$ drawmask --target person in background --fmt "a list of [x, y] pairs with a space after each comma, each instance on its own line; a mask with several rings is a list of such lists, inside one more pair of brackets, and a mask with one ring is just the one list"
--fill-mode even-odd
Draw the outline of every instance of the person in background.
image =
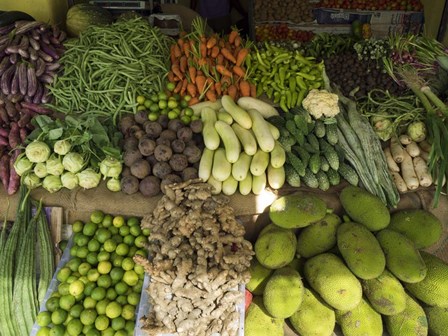
[[[247, 22], [247, 15], [248, 15], [246, 11], [238, 0], [191, 0], [191, 8], [199, 13], [203, 18], [207, 20], [207, 24], [217, 33], [224, 34], [230, 33], [232, 23], [230, 14], [233, 7], [244, 17], [241, 21]], [[245, 30], [243, 26], [241, 29]]]

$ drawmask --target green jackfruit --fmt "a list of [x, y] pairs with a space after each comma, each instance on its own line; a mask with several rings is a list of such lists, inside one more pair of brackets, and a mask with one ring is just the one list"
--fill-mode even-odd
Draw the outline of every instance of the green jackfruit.
[[329, 306], [312, 290], [305, 288], [304, 298], [299, 308], [289, 319], [290, 322], [294, 329], [302, 336], [331, 336], [335, 327], [335, 311]]
[[250, 291], [253, 295], [262, 295], [267, 282], [273, 271], [272, 269], [269, 269], [260, 264], [256, 258], [253, 258], [251, 262], [250, 271], [251, 277], [250, 281], [246, 285], [246, 289]]
[[427, 304], [430, 305], [448, 308], [448, 264], [439, 258], [427, 252], [421, 251], [421, 255], [428, 269], [426, 276], [423, 280], [417, 283], [405, 284], [405, 288], [418, 299]]
[[352, 220], [367, 227], [371, 231], [378, 231], [388, 226], [390, 221], [390, 213], [386, 205], [382, 202], [380, 198], [359, 187], [350, 185], [343, 189], [340, 194], [340, 201], [345, 211]]
[[257, 238], [254, 247], [256, 257], [260, 264], [269, 269], [277, 269], [288, 265], [294, 258], [296, 251], [297, 240], [293, 231], [280, 228], [272, 227]]
[[402, 234], [393, 230], [383, 229], [376, 236], [383, 250], [386, 257], [386, 266], [390, 272], [400, 280], [409, 283], [415, 283], [424, 279], [427, 272], [427, 267], [420, 254], [419, 250], [416, 249], [412, 241]]
[[344, 336], [383, 336], [383, 325], [381, 315], [374, 310], [368, 301], [363, 298], [359, 304], [353, 309], [349, 311], [336, 311], [336, 319], [342, 330]]
[[336, 309], [343, 310], [350, 310], [357, 306], [361, 300], [362, 296], [362, 292], [361, 283], [338, 256], [330, 253], [323, 253], [309, 259], [305, 262], [304, 271], [305, 278], [313, 289], [323, 298], [326, 303]]
[[385, 315], [384, 320], [386, 329], [390, 336], [428, 336], [428, 321], [425, 313], [423, 309], [413, 298], [406, 294], [406, 308], [400, 313], [393, 315]]
[[434, 307], [425, 307], [424, 310], [426, 314], [428, 321], [429, 334], [433, 336], [443, 336], [447, 335], [448, 329], [448, 308]]
[[280, 336], [284, 334], [283, 327], [284, 329], [284, 320], [275, 318], [269, 315], [264, 306], [262, 297], [254, 297], [254, 298], [247, 311], [245, 319], [245, 336], [271, 336], [276, 335]]
[[437, 242], [442, 237], [443, 226], [440, 220], [435, 215], [428, 211], [421, 209], [411, 209], [407, 210], [402, 210], [392, 214], [390, 223], [388, 229], [400, 232], [412, 241], [413, 241], [417, 249], [425, 248], [430, 246]]
[[298, 236], [297, 248], [297, 252], [301, 257], [308, 258], [326, 252], [336, 245], [336, 230], [341, 221], [340, 217], [333, 213], [329, 213], [321, 220], [308, 226], [301, 230]]
[[299, 192], [294, 194], [283, 196], [274, 201], [270, 206], [269, 213], [270, 218], [273, 223], [281, 227], [288, 229], [292, 229], [305, 227], [324, 218], [326, 214], [327, 208], [326, 203], [317, 196], [310, 193]]
[[402, 312], [406, 306], [406, 294], [404, 288], [399, 280], [395, 277], [387, 270], [385, 270], [378, 278], [366, 280], [361, 280], [364, 295], [365, 295], [375, 310], [382, 315], [393, 315]]
[[344, 260], [349, 268], [358, 278], [365, 279], [372, 279], [377, 277], [384, 271], [386, 262], [384, 253], [373, 233], [364, 226], [354, 222], [345, 222], [340, 224], [337, 230], [337, 242], [338, 248]]
[[290, 317], [300, 306], [302, 302], [304, 294], [304, 286], [300, 274], [296, 271], [289, 267], [277, 269], [269, 279], [263, 293], [263, 302], [266, 309], [270, 315], [276, 318], [282, 318], [284, 319]]

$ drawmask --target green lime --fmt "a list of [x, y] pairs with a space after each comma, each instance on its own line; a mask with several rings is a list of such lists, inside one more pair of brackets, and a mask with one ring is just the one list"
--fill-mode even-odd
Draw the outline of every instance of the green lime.
[[105, 214], [100, 210], [95, 210], [91, 213], [90, 218], [91, 222], [98, 224], [102, 222], [104, 218]]
[[90, 330], [94, 329], [94, 325], [84, 325], [83, 327], [82, 334], [85, 334], [83, 335], [87, 334]]
[[130, 304], [134, 306], [137, 306], [139, 304], [140, 298], [140, 293], [132, 292], [127, 296], [127, 300], [128, 304]]
[[113, 259], [112, 263], [114, 267], [121, 267], [123, 259], [125, 259], [121, 256], [118, 256], [118, 255]]
[[105, 315], [98, 315], [95, 321], [95, 326], [97, 330], [102, 331], [108, 328], [109, 324], [109, 320], [107, 316]]
[[82, 263], [82, 260], [78, 257], [72, 257], [65, 265], [65, 267], [69, 267], [72, 272], [77, 272], [78, 269], [80, 264]]
[[52, 312], [56, 311], [59, 307], [59, 298], [57, 297], [52, 297], [47, 300], [45, 305], [46, 309], [50, 312]]
[[105, 241], [103, 246], [105, 251], [110, 252], [116, 251], [115, 250], [117, 246], [117, 243], [111, 238]]
[[64, 327], [66, 327], [70, 321], [74, 319], [72, 316], [68, 315], [68, 316], [64, 323], [63, 324]]
[[41, 311], [43, 312], [39, 312], [36, 318], [36, 323], [39, 325], [37, 326], [43, 327], [48, 326], [51, 322], [51, 313], [48, 311]]
[[110, 300], [114, 300], [119, 295], [116, 292], [115, 288], [111, 288], [113, 287], [107, 289], [106, 298]]
[[93, 300], [99, 301], [103, 300], [106, 296], [106, 289], [102, 287], [97, 287], [91, 292], [91, 296]]
[[109, 229], [105, 228], [100, 228], [96, 231], [95, 238], [102, 244], [108, 239], [112, 236], [112, 232]]
[[72, 271], [66, 264], [66, 266], [60, 269], [56, 277], [58, 281], [63, 282], [65, 282], [71, 274], [72, 272]]
[[127, 257], [131, 257], [132, 258], [135, 254], [138, 249], [136, 246], [131, 246], [129, 249], [129, 251], [127, 255]]
[[117, 282], [121, 280], [125, 272], [124, 271], [121, 267], [115, 267], [111, 270], [110, 274], [112, 281], [116, 283]]
[[84, 259], [86, 258], [89, 252], [88, 248], [86, 247], [88, 246], [81, 246], [83, 247], [78, 247], [76, 255], [78, 257]]
[[89, 263], [85, 262], [84, 262], [80, 264], [78, 268], [78, 272], [83, 276], [87, 274], [88, 272], [92, 267]]
[[70, 309], [69, 314], [71, 316], [75, 318], [79, 318], [80, 315], [83, 310], [84, 309], [82, 304], [81, 303], [77, 303]]
[[139, 279], [138, 283], [137, 284], [132, 287], [134, 288], [132, 288], [134, 292], [141, 293], [143, 286], [143, 279]]
[[104, 315], [106, 310], [106, 308], [110, 301], [109, 299], [104, 299], [98, 302], [97, 303], [95, 308], [98, 314], [100, 315]]
[[119, 234], [124, 237], [125, 236], [129, 234], [130, 232], [130, 227], [128, 225], [124, 225], [119, 228]]
[[60, 308], [57, 308], [56, 310], [52, 312], [51, 316], [51, 320], [54, 325], [58, 325], [64, 323], [64, 322], [68, 316], [68, 312]]
[[160, 110], [158, 104], [153, 102], [151, 102], [151, 105], [149, 107], [150, 114], [156, 112], [158, 112]]
[[163, 109], [162, 110], [166, 108], [167, 108], [167, 101], [165, 100], [159, 100], [158, 105], [159, 109]]
[[120, 256], [125, 256], [127, 255], [129, 251], [129, 247], [128, 245], [124, 243], [121, 243], [117, 245], [116, 249], [116, 253]]
[[123, 317], [119, 316], [113, 319], [112, 319], [111, 323], [111, 327], [116, 331], [120, 330], [125, 328], [126, 321]]
[[127, 270], [123, 276], [123, 280], [127, 285], [132, 286], [136, 285], [138, 283], [139, 277], [137, 273], [133, 270]]
[[126, 293], [128, 291], [129, 287], [129, 285], [123, 281], [119, 281], [121, 282], [116, 283], [114, 287], [116, 292], [118, 295], [122, 295]]
[[99, 287], [108, 288], [111, 286], [112, 282], [112, 280], [108, 274], [104, 274], [100, 276], [97, 281], [97, 284]]
[[50, 334], [50, 328], [46, 326], [42, 327], [37, 331], [36, 336], [49, 336]]
[[135, 315], [135, 307], [131, 305], [127, 304], [122, 307], [122, 310], [121, 315], [124, 319], [129, 320], [133, 320]]
[[123, 216], [119, 215], [113, 218], [113, 222], [112, 223], [114, 227], [119, 228], [125, 224], [125, 220]]
[[56, 325], [52, 327], [49, 334], [51, 336], [63, 336], [65, 334], [66, 330], [64, 326], [62, 325]]
[[151, 121], [157, 121], [158, 117], [159, 117], [159, 113], [157, 112], [150, 112], [148, 115], [148, 120]]
[[135, 325], [135, 321], [133, 320], [128, 320], [126, 321], [125, 330], [129, 333], [127, 334], [133, 335], [134, 333]]
[[88, 282], [85, 284], [84, 293], [86, 296], [90, 296], [92, 292], [97, 286], [95, 282], [86, 281]]
[[146, 109], [150, 109], [150, 108], [153, 103], [151, 100], [147, 99], [143, 104]]
[[114, 300], [121, 305], [123, 305], [127, 304], [127, 300], [126, 295], [120, 295]]
[[132, 226], [136, 225], [140, 225], [140, 220], [136, 217], [129, 217], [127, 220], [127, 225], [131, 227]]
[[190, 124], [191, 120], [191, 118], [189, 116], [185, 115], [181, 117], [180, 120], [186, 125]]
[[84, 225], [83, 232], [84, 235], [90, 237], [94, 236], [98, 228], [98, 223], [90, 222], [89, 222]]
[[168, 113], [168, 118], [171, 120], [176, 119], [178, 118], [178, 114], [176, 112], [172, 111], [171, 111], [169, 112]]
[[180, 102], [180, 106], [183, 108], [189, 107], [188, 106], [188, 102], [182, 99]]
[[150, 98], [151, 101], [156, 102], [159, 100], [158, 95], [156, 94], [152, 94]]
[[58, 292], [61, 296], [69, 294], [69, 286], [71, 285], [65, 282], [63, 282], [58, 285]]
[[96, 252], [100, 249], [101, 245], [101, 243], [96, 239], [91, 239], [88, 243], [87, 247], [90, 252]]
[[134, 268], [135, 264], [135, 263], [131, 257], [126, 257], [125, 259], [124, 257], [122, 264], [122, 268], [126, 271], [132, 270]]
[[168, 108], [173, 109], [178, 107], [178, 102], [174, 100], [169, 100], [167, 104]]
[[77, 280], [78, 280], [79, 276], [73, 274], [71, 275], [67, 278], [66, 283], [70, 284]]
[[88, 336], [101, 336], [101, 332], [95, 329], [96, 328], [92, 328], [86, 332], [85, 335]]
[[76, 221], [72, 224], [72, 231], [75, 233], [81, 232], [83, 229], [84, 223], [81, 221], [78, 220]]
[[137, 275], [141, 275], [145, 273], [144, 267], [142, 265], [136, 264], [134, 268], [134, 270]]
[[134, 253], [136, 254], [134, 255], [139, 255], [144, 257], [147, 258], [148, 256], [148, 252], [146, 251], [148, 250], [140, 249]]
[[111, 226], [112, 224], [113, 216], [109, 214], [106, 214], [103, 219], [102, 222], [103, 227], [107, 228]]
[[176, 85], [175, 83], [170, 82], [169, 81], [166, 85], [167, 90], [172, 91], [175, 89]]
[[159, 92], [158, 95], [159, 102], [161, 100], [166, 100], [168, 99], [168, 95], [164, 92]]
[[190, 101], [192, 97], [190, 95], [186, 95], [182, 97], [184, 98], [183, 99], [188, 102]]
[[150, 229], [148, 228], [144, 228], [142, 231], [143, 235], [147, 237], [150, 235]]
[[122, 329], [117, 331], [116, 331], [114, 335], [115, 336], [127, 336], [128, 334], [128, 332], [126, 330]]
[[200, 118], [200, 116], [194, 115], [192, 116], [191, 117], [191, 121], [199, 120]]
[[75, 297], [72, 295], [68, 294], [60, 297], [59, 302], [59, 307], [67, 311], [68, 311], [75, 305], [76, 301]]
[[97, 316], [98, 315], [95, 309], [86, 309], [81, 313], [80, 318], [80, 320], [83, 325], [90, 325], [94, 324]]
[[96, 266], [98, 262], [97, 257], [98, 259], [98, 253], [96, 252], [89, 252], [87, 256], [86, 255], [86, 260], [90, 265], [95, 266]]
[[94, 309], [96, 307], [97, 301], [91, 297], [89, 296], [84, 298], [83, 305], [84, 309]]
[[75, 336], [80, 335], [83, 329], [83, 325], [81, 321], [78, 319], [72, 319], [67, 325], [67, 331], [68, 335], [73, 336]]
[[114, 234], [112, 237], [113, 240], [118, 244], [123, 242], [123, 237], [119, 234]]
[[100, 261], [98, 264], [97, 268], [99, 273], [102, 274], [107, 274], [111, 271], [112, 267], [112, 263], [110, 261], [106, 260], [104, 261]]
[[144, 96], [140, 95], [138, 97], [137, 95], [136, 102], [139, 104], [143, 104], [145, 102], [146, 98]]
[[88, 281], [92, 282], [96, 282], [98, 279], [100, 275], [100, 274], [97, 269], [92, 269], [88, 271], [87, 276]]
[[106, 316], [111, 319], [113, 319], [120, 316], [122, 311], [122, 308], [120, 304], [116, 302], [113, 301], [109, 303], [106, 308]]
[[86, 246], [90, 238], [82, 233], [76, 233], [73, 238], [73, 242], [78, 246]]
[[142, 231], [140, 227], [141, 226], [135, 225], [130, 227], [130, 231], [131, 235], [134, 235], [132, 236], [137, 237], [141, 235]]
[[102, 251], [98, 253], [97, 258], [98, 262], [108, 261], [109, 260], [111, 256], [109, 252], [103, 251]]
[[101, 336], [115, 336], [115, 331], [110, 327], [108, 327], [108, 328], [102, 331]]
[[84, 299], [85, 297], [84, 293], [82, 293], [77, 296], [75, 296], [77, 302], [78, 302]]
[[130, 234], [126, 235], [123, 239], [123, 243], [124, 243], [129, 246], [133, 246], [134, 245], [134, 241], [135, 239], [133, 235]]
[[77, 296], [83, 293], [85, 286], [83, 282], [79, 280], [76, 280], [70, 284], [69, 290], [70, 294], [76, 297]]
[[143, 248], [147, 244], [148, 240], [147, 236], [141, 235], [140, 235], [136, 237], [134, 241], [135, 246], [139, 248]]

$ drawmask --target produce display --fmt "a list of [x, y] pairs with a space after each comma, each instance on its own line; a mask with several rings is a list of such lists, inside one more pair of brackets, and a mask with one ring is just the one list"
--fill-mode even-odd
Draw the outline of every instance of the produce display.
[[144, 330], [151, 334], [206, 335], [217, 333], [221, 335], [236, 335], [239, 327], [239, 313], [236, 307], [244, 302], [244, 293], [239, 290], [239, 286], [249, 282], [249, 268], [253, 253], [251, 243], [244, 239], [245, 229], [236, 219], [226, 196], [213, 196], [210, 185], [197, 179], [168, 186], [165, 195], [160, 199], [152, 213], [142, 219], [142, 227], [152, 231], [149, 240], [150, 260], [140, 257], [136, 258], [138, 263], [142, 264], [151, 276], [151, 284], [148, 288], [152, 309], [144, 320]]
[[245, 335], [282, 335], [286, 321], [300, 335], [311, 335], [317, 332], [321, 335], [332, 335], [337, 323], [344, 335], [366, 334], [381, 336], [385, 330], [390, 335], [425, 335], [443, 327], [446, 304], [448, 264], [440, 259], [422, 250], [437, 242], [442, 234], [442, 222], [428, 211], [420, 209], [402, 210], [391, 213], [378, 197], [359, 187], [349, 186], [342, 189], [339, 197], [344, 213], [339, 215], [331, 212], [324, 200], [310, 193], [298, 192], [278, 198], [270, 205], [269, 212], [270, 224], [261, 230], [254, 244], [255, 256], [251, 263], [251, 279], [245, 287], [255, 296], [246, 313]]
[[146, 246], [148, 231], [140, 229], [140, 220], [134, 217], [126, 218], [120, 215], [113, 216], [97, 210], [92, 212], [88, 222], [76, 221], [72, 223], [73, 237], [73, 244], [69, 251], [71, 258], [56, 272], [56, 278], [58, 282], [57, 290], [51, 293], [45, 304], [45, 309], [38, 313], [36, 321], [39, 328], [37, 335], [67, 334], [72, 335], [97, 335], [101, 333], [116, 333], [124, 335], [133, 334], [135, 326], [135, 312], [138, 306], [143, 285], [144, 271], [143, 267], [135, 263], [133, 259], [137, 254], [146, 258], [147, 254]]
[[[0, 286], [0, 298], [2, 306], [0, 313], [0, 323], [2, 327], [2, 335], [29, 335], [38, 311], [38, 305], [42, 303], [54, 272], [54, 251], [51, 238], [49, 225], [42, 204], [30, 199], [28, 189], [24, 186], [20, 186], [19, 204], [16, 214], [16, 218], [7, 234], [7, 221], [3, 222], [0, 238], [0, 258], [2, 262], [0, 266], [0, 276], [2, 280]], [[36, 210], [32, 215], [33, 205]], [[39, 275], [35, 274], [38, 266]]]
[[254, 3], [254, 20], [258, 22], [261, 21], [288, 21], [296, 23], [309, 22], [313, 21], [314, 17], [312, 10], [314, 8], [314, 4], [310, 1], [305, 0], [293, 1], [279, 1], [257, 0]]
[[375, 11], [373, 10], [383, 10], [406, 11], [423, 11], [423, 6], [420, 0], [394, 0], [390, 1], [378, 0], [362, 0], [350, 1], [328, 0], [320, 0], [317, 5], [318, 7], [333, 8], [354, 9]]

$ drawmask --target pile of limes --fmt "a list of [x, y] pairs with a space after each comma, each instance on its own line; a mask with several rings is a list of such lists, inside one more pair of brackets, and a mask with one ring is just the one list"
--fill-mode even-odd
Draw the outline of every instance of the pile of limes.
[[191, 98], [189, 95], [181, 96], [180, 94], [171, 92], [175, 89], [169, 85], [174, 83], [168, 83], [166, 91], [154, 94], [148, 97], [141, 95], [137, 97], [137, 104], [138, 102], [137, 110], [143, 110], [148, 112], [148, 119], [152, 121], [156, 121], [160, 115], [167, 115], [169, 119], [180, 119], [183, 123], [187, 125], [192, 121], [200, 117], [194, 115], [194, 111], [189, 106], [189, 102]]
[[40, 327], [37, 336], [80, 335], [93, 336], [98, 335], [125, 336], [134, 334], [136, 310], [140, 300], [144, 277], [144, 268], [133, 261], [133, 256], [138, 255], [147, 256], [146, 244], [149, 231], [140, 229], [140, 220], [134, 217], [126, 219], [122, 216], [113, 216], [97, 210], [91, 213], [89, 222], [76, 221], [72, 224], [73, 236], [73, 245], [70, 250], [71, 259], [59, 270], [56, 276], [59, 282], [58, 288], [49, 298], [46, 303], [46, 311], [40, 312], [37, 317], [37, 323]]

